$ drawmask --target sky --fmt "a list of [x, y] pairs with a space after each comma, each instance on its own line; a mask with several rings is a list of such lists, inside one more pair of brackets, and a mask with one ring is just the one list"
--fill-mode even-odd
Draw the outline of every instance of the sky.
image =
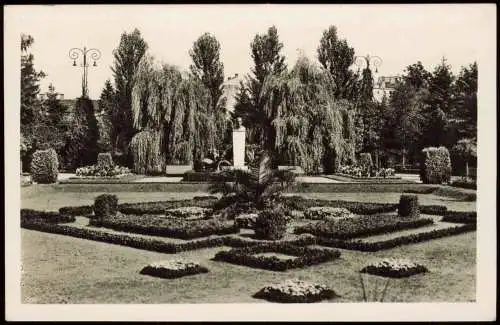
[[377, 76], [389, 76], [402, 74], [405, 67], [420, 60], [431, 72], [444, 55], [456, 74], [461, 67], [477, 60], [481, 71], [478, 49], [486, 40], [485, 23], [495, 10], [495, 5], [328, 5], [261, 5], [127, 5], [17, 6], [6, 9], [7, 28], [14, 28], [33, 37], [35, 42], [30, 50], [35, 59], [35, 67], [48, 74], [41, 84], [42, 90], [46, 91], [50, 83], [67, 98], [75, 98], [81, 94], [81, 68], [72, 66], [73, 61], [68, 57], [69, 49], [75, 47], [98, 48], [102, 55], [96, 66], [89, 69], [89, 93], [91, 98], [98, 98], [107, 78], [112, 78], [112, 51], [118, 46], [121, 34], [138, 28], [149, 47], [149, 53], [161, 61], [187, 69], [191, 62], [189, 51], [196, 39], [206, 31], [216, 36], [221, 45], [221, 59], [224, 65], [226, 76], [249, 73], [251, 67], [250, 44], [256, 34], [265, 33], [270, 26], [275, 25], [284, 47], [283, 53], [289, 66], [293, 65], [300, 51], [312, 60], [317, 61], [316, 51], [323, 31], [332, 25], [336, 26], [340, 37], [345, 38], [358, 55], [379, 56], [382, 60]]

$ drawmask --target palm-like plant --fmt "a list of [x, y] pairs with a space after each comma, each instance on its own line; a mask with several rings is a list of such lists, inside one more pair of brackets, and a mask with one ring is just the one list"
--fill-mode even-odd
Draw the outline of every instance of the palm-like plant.
[[260, 210], [272, 207], [277, 204], [280, 197], [283, 191], [295, 181], [295, 175], [291, 171], [272, 169], [271, 160], [268, 153], [264, 152], [251, 164], [249, 170], [245, 170], [235, 169], [223, 171], [213, 180], [209, 188], [210, 194], [222, 194], [222, 198], [217, 205], [220, 208], [236, 208], [245, 205], [249, 208]]

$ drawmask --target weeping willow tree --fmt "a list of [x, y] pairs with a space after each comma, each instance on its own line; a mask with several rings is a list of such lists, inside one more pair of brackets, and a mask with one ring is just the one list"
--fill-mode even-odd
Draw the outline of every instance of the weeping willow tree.
[[145, 55], [139, 64], [135, 77], [135, 83], [132, 93], [132, 107], [134, 126], [139, 131], [131, 141], [131, 148], [134, 159], [134, 170], [138, 173], [152, 174], [164, 172], [165, 164], [191, 164], [195, 157], [201, 157], [214, 150], [215, 142], [214, 136], [216, 127], [216, 118], [210, 110], [210, 94], [201, 82], [188, 73], [183, 73], [176, 67], [166, 64], [159, 64], [155, 62], [153, 56]]
[[327, 171], [333, 171], [341, 163], [354, 159], [354, 145], [353, 114], [348, 101], [337, 101], [334, 97], [334, 82], [331, 76], [311, 63], [307, 58], [301, 57], [290, 72], [286, 71], [276, 74], [268, 75], [257, 92], [253, 88], [253, 84], [249, 78], [237, 98], [236, 112], [251, 131], [251, 136], [260, 143], [263, 149], [275, 158], [278, 163], [300, 165], [307, 173], [317, 172], [321, 167]]

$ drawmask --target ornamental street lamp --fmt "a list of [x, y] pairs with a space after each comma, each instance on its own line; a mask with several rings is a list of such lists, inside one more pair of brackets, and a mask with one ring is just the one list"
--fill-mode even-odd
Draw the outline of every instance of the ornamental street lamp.
[[371, 56], [368, 54], [365, 56], [355, 56], [354, 59], [354, 63], [358, 68], [358, 75], [359, 73], [361, 68], [362, 68], [370, 69], [370, 64], [372, 64], [375, 68], [375, 73], [378, 73], [378, 67], [382, 64], [382, 60], [380, 57], [376, 56]]
[[94, 61], [92, 66], [97, 67], [96, 61], [101, 57], [101, 53], [98, 49], [92, 48], [88, 49], [84, 46], [83, 49], [78, 48], [74, 48], [70, 49], [69, 54], [70, 59], [73, 59], [73, 66], [77, 66], [76, 60], [82, 57], [83, 61], [79, 66], [83, 68], [82, 83], [82, 97], [88, 98], [88, 73], [89, 63], [87, 60], [87, 54]]

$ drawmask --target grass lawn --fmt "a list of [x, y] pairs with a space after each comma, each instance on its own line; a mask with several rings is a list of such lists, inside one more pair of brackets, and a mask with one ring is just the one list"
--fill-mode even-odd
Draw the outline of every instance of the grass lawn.
[[[50, 234], [22, 229], [22, 298], [24, 303], [226, 303], [265, 302], [250, 297], [265, 285], [292, 278], [327, 284], [342, 296], [337, 302], [362, 302], [358, 271], [373, 259], [383, 257], [409, 258], [428, 267], [431, 273], [392, 281], [389, 286], [385, 301], [392, 302], [463, 302], [475, 300], [476, 248], [476, 233], [469, 233], [374, 253], [367, 253], [343, 250], [341, 259], [306, 268], [290, 270], [284, 273], [257, 269], [209, 260], [219, 251], [227, 248], [210, 248], [170, 255], [141, 250], [65, 236]], [[147, 264], [172, 257], [183, 257], [195, 260], [209, 269], [210, 273], [169, 280], [140, 275], [139, 271]], [[381, 290], [383, 279], [363, 274], [368, 292], [377, 286]]]
[[[21, 229], [22, 249], [22, 297], [24, 303], [224, 303], [266, 302], [251, 296], [264, 286], [287, 279], [295, 278], [327, 284], [342, 296], [334, 301], [343, 302], [354, 302], [363, 301], [358, 271], [374, 259], [383, 257], [408, 258], [427, 267], [431, 273], [391, 281], [385, 301], [391, 302], [463, 302], [475, 300], [476, 266], [476, 232], [468, 233], [373, 253], [342, 250], [341, 259], [302, 269], [295, 269], [284, 272], [274, 272], [210, 260], [216, 253], [229, 247], [219, 247], [185, 252], [173, 255], [153, 252], [65, 236]], [[57, 211], [61, 207], [93, 204], [93, 200], [100, 192], [65, 192], [49, 190], [43, 191], [27, 187], [21, 189], [21, 207], [26, 208]], [[209, 273], [169, 280], [140, 275], [140, 270], [149, 263], [166, 259], [187, 257], [210, 269]], [[338, 200], [397, 203], [401, 193], [300, 193], [303, 197]], [[117, 192], [120, 203], [187, 199], [202, 193]], [[475, 203], [426, 194], [418, 195], [420, 204], [434, 204], [445, 205], [451, 210], [475, 211]], [[376, 285], [381, 291], [383, 284], [383, 279], [363, 274], [369, 293]]]

